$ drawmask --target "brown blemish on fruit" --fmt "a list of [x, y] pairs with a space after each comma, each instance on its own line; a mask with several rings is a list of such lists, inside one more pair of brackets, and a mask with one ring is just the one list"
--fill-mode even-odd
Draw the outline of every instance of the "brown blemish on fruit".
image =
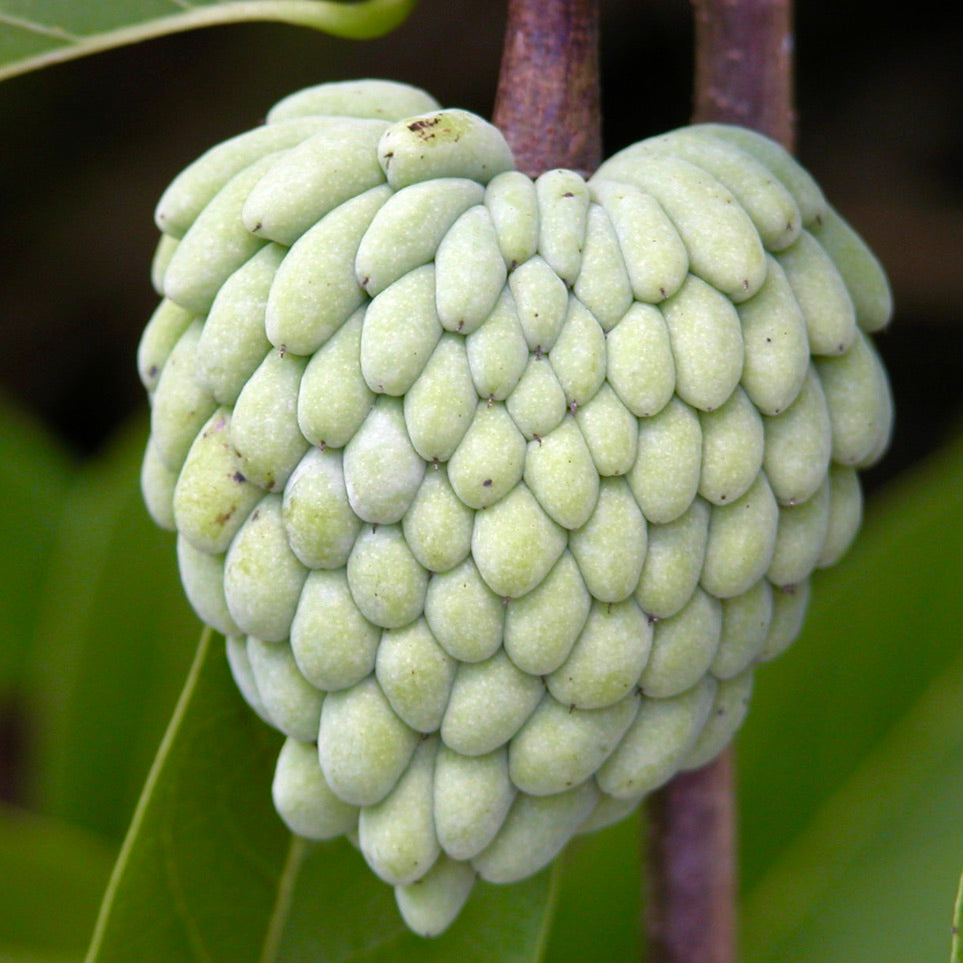
[[238, 483], [243, 483], [247, 481], [246, 476], [239, 470], [234, 472], [232, 476], [232, 480]]
[[230, 510], [219, 515], [215, 519], [216, 524], [220, 526], [226, 525], [227, 523], [236, 512], [237, 506], [235, 505], [230, 508]]
[[490, 478], [484, 480], [482, 484], [483, 484], [484, 487], [491, 487], [494, 481]]

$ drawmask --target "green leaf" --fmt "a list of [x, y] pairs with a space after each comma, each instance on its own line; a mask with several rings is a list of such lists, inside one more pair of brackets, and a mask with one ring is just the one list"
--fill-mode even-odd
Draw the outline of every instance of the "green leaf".
[[364, 0], [354, 3], [327, 0], [154, 0], [0, 0], [0, 79], [119, 46], [197, 28], [249, 21], [276, 21], [315, 29], [344, 38], [366, 39], [380, 36], [398, 27], [412, 10], [417, 0]]
[[963, 621], [963, 599], [959, 590], [963, 497], [963, 439], [880, 494], [871, 505], [863, 534], [847, 560], [815, 581], [813, 606], [807, 626], [792, 650], [758, 673], [754, 703], [739, 741], [739, 779], [746, 894], [743, 926], [744, 960], [819, 963], [857, 959], [893, 961], [944, 958], [950, 940], [946, 895], [957, 881], [963, 841], [963, 738], [958, 711], [963, 702], [963, 661], [959, 654], [959, 626]]
[[185, 687], [146, 784], [107, 891], [88, 959], [98, 963], [139, 961], [256, 960], [283, 871], [289, 835], [271, 810], [269, 787], [280, 739], [242, 703], [231, 678], [222, 646], [206, 629]]
[[40, 609], [37, 587], [48, 564], [54, 536], [73, 469], [71, 459], [41, 425], [7, 400], [0, 398], [0, 489], [4, 494], [4, 511], [0, 516], [0, 543], [5, 547], [0, 556], [0, 583], [4, 588], [0, 619], [0, 698], [7, 697], [25, 685], [25, 668], [30, 658], [30, 646]]
[[271, 806], [270, 783], [281, 738], [243, 704], [231, 678], [220, 640], [205, 632], [187, 683], [143, 793], [108, 889], [87, 963], [170, 961], [318, 963], [463, 960], [467, 963], [531, 963], [540, 959], [553, 903], [552, 873], [545, 872], [511, 888], [479, 885], [462, 916], [440, 939], [422, 940], [408, 932], [399, 916], [391, 888], [376, 879], [357, 852], [344, 840], [315, 845], [291, 838]]
[[952, 930], [951, 963], [963, 963], [963, 875], [961, 875], [955, 903]]
[[45, 579], [33, 591], [43, 608], [34, 645], [33, 690], [35, 740], [32, 807], [120, 841], [190, 665], [200, 624], [186, 601], [179, 581], [173, 535], [158, 529], [144, 509], [138, 478], [147, 432], [146, 420], [138, 419], [122, 431], [105, 453], [85, 465], [63, 498], [58, 530]]
[[0, 806], [0, 914], [0, 959], [7, 961], [67, 958], [77, 959], [82, 955], [96, 916], [100, 894], [106, 884], [115, 855], [115, 850], [101, 839], [69, 825], [7, 806]]

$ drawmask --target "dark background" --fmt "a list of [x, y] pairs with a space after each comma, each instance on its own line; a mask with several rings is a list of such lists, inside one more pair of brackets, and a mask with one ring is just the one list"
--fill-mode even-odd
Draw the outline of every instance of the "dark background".
[[[147, 276], [156, 235], [152, 220], [154, 201], [175, 173], [210, 145], [259, 123], [270, 104], [297, 88], [328, 80], [362, 76], [385, 76], [423, 86], [445, 105], [466, 107], [488, 116], [494, 99], [505, 4], [486, 0], [422, 0], [407, 24], [385, 39], [363, 42], [345, 41], [284, 25], [250, 24], [213, 28], [161, 39], [27, 74], [0, 84], [0, 345], [0, 390], [38, 415], [82, 457], [96, 452], [117, 425], [147, 405], [134, 368], [136, 343], [156, 300]], [[796, 15], [798, 154], [834, 203], [866, 238], [888, 268], [896, 296], [897, 320], [877, 342], [891, 371], [897, 402], [897, 429], [890, 455], [866, 478], [870, 489], [934, 448], [958, 426], [963, 400], [963, 276], [959, 266], [963, 189], [963, 112], [961, 108], [961, 22], [950, 5], [918, 3], [912, 6], [820, 1], [798, 3]], [[687, 121], [692, 98], [692, 31], [690, 7], [681, 0], [602, 0], [602, 71], [606, 152]]]

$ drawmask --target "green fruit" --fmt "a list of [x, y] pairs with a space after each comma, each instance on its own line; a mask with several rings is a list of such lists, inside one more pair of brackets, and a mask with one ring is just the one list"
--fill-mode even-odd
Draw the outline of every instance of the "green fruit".
[[317, 86], [291, 95], [267, 113], [267, 123], [208, 152], [171, 183], [156, 210], [162, 237], [151, 271], [162, 300], [145, 330], [136, 361], [153, 409], [141, 485], [152, 518], [175, 532], [184, 588], [199, 617], [227, 637], [227, 657], [243, 698], [286, 738], [271, 789], [279, 815], [294, 832], [314, 840], [349, 834], [376, 875], [395, 888], [400, 913], [416, 933], [436, 936], [459, 914], [477, 876], [498, 884], [521, 879], [550, 863], [572, 837], [629, 816], [644, 796], [683, 770], [706, 764], [728, 743], [745, 714], [756, 666], [790, 646], [803, 622], [813, 570], [840, 560], [859, 527], [863, 503], [856, 471], [878, 460], [889, 439], [893, 409], [887, 379], [869, 336], [889, 321], [891, 298], [882, 268], [801, 167], [778, 145], [748, 130], [711, 123], [687, 127], [634, 145], [604, 163], [592, 178], [554, 169], [533, 180], [513, 169], [511, 150], [493, 125], [404, 85], [369, 80]]

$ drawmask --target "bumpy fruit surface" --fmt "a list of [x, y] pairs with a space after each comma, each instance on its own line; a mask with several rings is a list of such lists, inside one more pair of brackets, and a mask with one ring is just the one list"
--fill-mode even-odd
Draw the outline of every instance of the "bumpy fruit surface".
[[286, 738], [272, 789], [278, 813], [294, 832], [315, 840], [347, 834], [379, 877], [394, 887], [403, 917], [419, 934], [438, 934], [457, 916], [477, 877], [500, 884], [519, 880], [548, 865], [572, 836], [619, 820], [675, 773], [708, 763], [726, 744], [744, 717], [756, 666], [787, 648], [801, 627], [811, 572], [842, 557], [860, 522], [858, 470], [879, 458], [890, 436], [891, 402], [887, 379], [869, 336], [890, 320], [890, 289], [875, 258], [781, 147], [748, 130], [706, 123], [645, 140], [609, 159], [588, 182], [573, 171], [551, 170], [534, 181], [517, 171], [501, 133], [473, 113], [443, 109], [423, 91], [379, 80], [307, 88], [275, 105], [264, 124], [209, 151], [176, 178], [159, 202], [154, 284], [163, 297], [142, 338], [138, 367], [152, 402], [152, 430], [141, 477], [147, 505], [158, 524], [174, 530], [186, 594], [202, 619], [227, 638], [227, 656], [244, 699]]

